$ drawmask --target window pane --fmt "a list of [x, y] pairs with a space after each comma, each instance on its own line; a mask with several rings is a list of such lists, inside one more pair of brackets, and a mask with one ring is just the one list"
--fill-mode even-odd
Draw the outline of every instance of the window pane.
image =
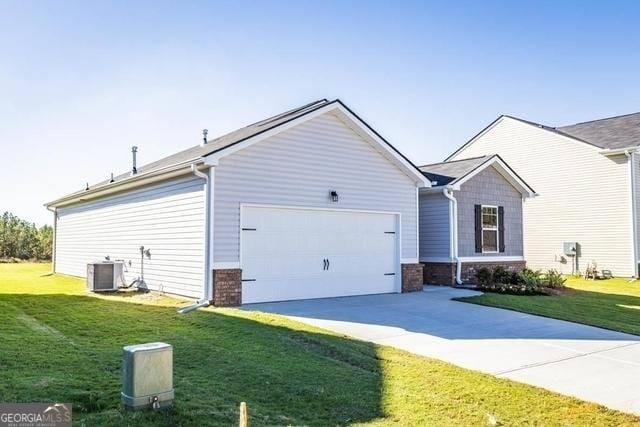
[[497, 209], [494, 207], [483, 207], [482, 210], [483, 214], [491, 214], [496, 215], [497, 213]]
[[483, 214], [482, 217], [482, 222], [484, 227], [489, 227], [493, 228], [497, 227], [497, 215], [487, 214]]
[[482, 234], [483, 236], [483, 252], [497, 252], [498, 247], [497, 246], [497, 237], [498, 233], [497, 230], [483, 230]]

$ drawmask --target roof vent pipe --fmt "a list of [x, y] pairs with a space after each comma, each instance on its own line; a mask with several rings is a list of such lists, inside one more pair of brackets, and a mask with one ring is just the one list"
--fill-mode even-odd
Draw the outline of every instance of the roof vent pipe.
[[207, 129], [203, 129], [202, 132], [203, 138], [203, 142], [201, 144], [202, 146], [206, 145], [208, 141], [207, 140], [208, 131]]
[[132, 154], [132, 166], [131, 175], [135, 175], [137, 172], [137, 164], [136, 159], [138, 147], [136, 146], [132, 146], [131, 150]]

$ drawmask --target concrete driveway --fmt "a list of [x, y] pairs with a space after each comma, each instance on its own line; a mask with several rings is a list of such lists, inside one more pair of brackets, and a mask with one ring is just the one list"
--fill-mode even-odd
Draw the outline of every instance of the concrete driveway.
[[359, 339], [403, 349], [414, 353], [439, 359], [467, 368], [534, 385], [627, 412], [640, 414], [640, 336], [619, 333], [589, 326], [498, 309], [453, 301], [450, 298], [479, 294], [477, 292], [443, 287], [427, 287], [424, 292], [365, 296], [245, 305], [244, 310], [256, 310], [280, 314], [299, 321]]

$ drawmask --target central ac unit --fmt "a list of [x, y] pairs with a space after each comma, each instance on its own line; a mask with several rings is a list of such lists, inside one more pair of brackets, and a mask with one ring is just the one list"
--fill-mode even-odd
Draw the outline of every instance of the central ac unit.
[[117, 290], [122, 281], [123, 273], [123, 263], [119, 262], [96, 262], [87, 264], [87, 289], [92, 292], [96, 292], [113, 291]]

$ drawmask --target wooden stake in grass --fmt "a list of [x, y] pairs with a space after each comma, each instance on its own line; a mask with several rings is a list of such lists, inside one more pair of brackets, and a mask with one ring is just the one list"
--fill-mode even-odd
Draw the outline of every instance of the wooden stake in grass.
[[248, 427], [249, 424], [248, 419], [248, 415], [247, 406], [245, 402], [241, 402], [240, 405], [240, 409], [239, 426], [242, 427]]

